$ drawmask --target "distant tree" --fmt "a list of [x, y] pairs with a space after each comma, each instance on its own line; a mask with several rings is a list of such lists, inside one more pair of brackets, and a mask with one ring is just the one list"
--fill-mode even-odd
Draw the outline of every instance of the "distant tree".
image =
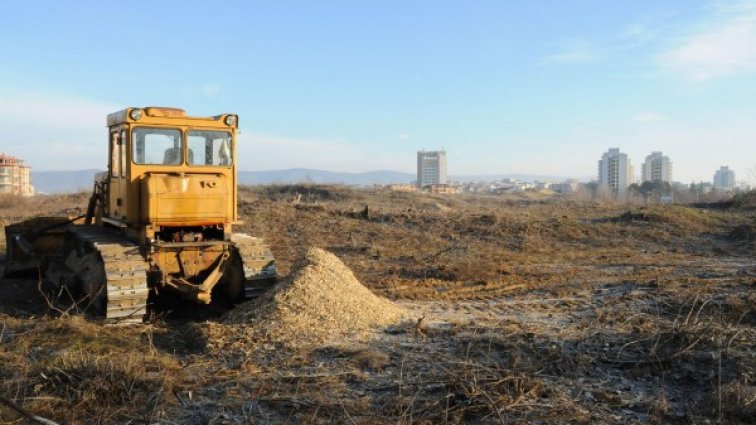
[[604, 200], [612, 198], [614, 195], [613, 191], [610, 189], [608, 185], [604, 184], [597, 184], [595, 192], [595, 198], [598, 199]]
[[709, 202], [712, 195], [716, 194], [716, 190], [712, 189], [710, 193], [707, 189], [707, 184], [702, 181], [698, 182], [691, 182], [690, 186], [689, 188], [695, 203], [702, 202]]
[[632, 183], [628, 188], [628, 200], [632, 203], [636, 203], [641, 200], [645, 200], [645, 198], [641, 192], [641, 185], [637, 183]]
[[645, 202], [648, 203], [650, 199], [658, 202], [661, 197], [672, 193], [672, 187], [669, 182], [658, 180], [652, 181], [645, 181], [639, 186], [635, 190], [643, 196]]
[[584, 186], [589, 192], [592, 198], [596, 199], [599, 185], [599, 183], [595, 181], [587, 182]]

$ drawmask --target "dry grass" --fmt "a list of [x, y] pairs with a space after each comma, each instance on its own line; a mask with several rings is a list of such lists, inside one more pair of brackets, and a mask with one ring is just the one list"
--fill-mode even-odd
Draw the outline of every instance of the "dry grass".
[[[754, 415], [755, 283], [753, 227], [756, 216], [741, 199], [729, 208], [706, 209], [682, 206], [629, 207], [540, 196], [442, 196], [349, 189], [341, 186], [298, 185], [245, 188], [240, 192], [240, 212], [246, 223], [241, 231], [266, 237], [286, 274], [311, 245], [334, 252], [370, 290], [394, 300], [411, 318], [371, 339], [335, 338], [320, 346], [271, 344], [266, 338], [247, 338], [232, 350], [216, 347], [206, 330], [226, 326], [204, 313], [211, 323], [186, 323], [187, 313], [170, 315], [144, 328], [106, 328], [48, 310], [32, 282], [4, 280], [0, 287], [0, 391], [34, 413], [68, 423], [335, 423], [364, 424], [387, 423], [750, 423]], [[86, 198], [73, 196], [54, 204], [13, 210], [18, 217], [62, 209], [81, 209]], [[13, 422], [14, 415], [0, 406], [0, 419]]]
[[751, 210], [756, 209], [756, 190], [751, 190], [751, 191], [735, 196], [732, 203], [735, 207], [745, 209], [749, 209]]
[[[150, 344], [149, 328], [114, 329], [87, 322], [81, 317], [42, 318], [35, 320], [22, 320], [0, 315], [3, 344], [0, 344], [0, 391], [10, 398], [24, 401], [24, 407], [38, 415], [71, 424], [122, 423], [131, 420], [160, 419], [174, 401], [171, 391], [180, 369], [176, 359], [156, 351]], [[5, 411], [0, 409], [0, 419], [10, 420]]]

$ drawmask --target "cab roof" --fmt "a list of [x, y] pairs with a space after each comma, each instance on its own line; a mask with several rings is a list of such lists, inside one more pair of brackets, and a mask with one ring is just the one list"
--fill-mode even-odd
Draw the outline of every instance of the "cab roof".
[[204, 117], [188, 116], [184, 110], [179, 108], [150, 106], [145, 108], [135, 107], [130, 107], [107, 115], [107, 125], [110, 126], [129, 123], [164, 124], [199, 126], [206, 126], [224, 128], [238, 128], [238, 117], [236, 114], [226, 113], [208, 117]]

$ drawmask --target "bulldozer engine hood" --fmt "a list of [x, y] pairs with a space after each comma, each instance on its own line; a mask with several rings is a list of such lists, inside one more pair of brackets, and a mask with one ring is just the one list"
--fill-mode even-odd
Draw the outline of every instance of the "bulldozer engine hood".
[[146, 173], [141, 180], [141, 218], [143, 222], [165, 226], [188, 225], [210, 225], [230, 222], [232, 219], [227, 208], [227, 201], [231, 195], [229, 183], [223, 174], [157, 173]]

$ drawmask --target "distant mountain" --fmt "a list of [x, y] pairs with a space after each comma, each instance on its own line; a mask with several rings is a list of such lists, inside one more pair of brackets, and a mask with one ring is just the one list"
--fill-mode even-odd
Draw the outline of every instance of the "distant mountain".
[[264, 171], [238, 171], [238, 179], [240, 184], [298, 183], [306, 182], [317, 183], [333, 183], [364, 186], [377, 184], [410, 183], [416, 178], [414, 174], [391, 171], [375, 171], [355, 173], [335, 172], [311, 169], [295, 168], [295, 169]]
[[[313, 169], [295, 168], [295, 169], [261, 171], [238, 171], [238, 177], [239, 183], [244, 185], [267, 184], [313, 183], [322, 184], [341, 184], [363, 186], [404, 183], [412, 183], [417, 176], [413, 173], [408, 173], [384, 170], [354, 173], [325, 171]], [[38, 193], [62, 193], [91, 190], [95, 174], [102, 170], [89, 169], [74, 171], [32, 171], [32, 183]], [[515, 179], [523, 181], [548, 181], [553, 182], [566, 180], [562, 177], [514, 174], [504, 174], [500, 175], [471, 175], [449, 176], [449, 181], [467, 182], [479, 180], [484, 181], [500, 180], [506, 178]]]
[[490, 181], [508, 179], [530, 182], [538, 181], [543, 182], [561, 182], [567, 180], [566, 177], [542, 175], [514, 174], [497, 174], [495, 175], [470, 175], [450, 176], [447, 178], [451, 181], [461, 182], [484, 181]]
[[89, 170], [65, 171], [32, 171], [31, 176], [32, 183], [37, 194], [68, 193], [82, 191], [91, 191], [93, 186], [95, 173], [96, 174], [104, 170], [88, 169]]
[[[392, 171], [375, 171], [355, 173], [333, 172], [313, 169], [295, 168], [295, 169], [264, 171], [238, 171], [239, 184], [264, 184], [309, 182], [314, 183], [337, 183], [350, 185], [367, 186], [377, 184], [411, 183], [416, 180], [416, 174]], [[535, 181], [561, 182], [567, 178], [556, 176], [514, 174], [503, 174], [501, 175], [471, 175], [449, 176], [449, 181], [468, 182], [479, 180], [486, 181], [500, 180], [506, 178], [530, 182]]]

